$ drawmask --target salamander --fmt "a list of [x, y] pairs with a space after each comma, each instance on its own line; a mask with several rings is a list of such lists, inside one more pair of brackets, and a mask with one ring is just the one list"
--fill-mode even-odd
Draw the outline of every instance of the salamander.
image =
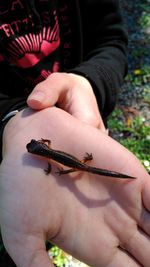
[[[69, 167], [69, 169], [67, 169], [59, 168], [57, 173], [60, 175], [66, 174], [77, 171], [83, 171], [103, 176], [118, 178], [131, 179], [136, 179], [136, 177], [134, 177], [121, 173], [104, 169], [96, 168], [98, 167], [89, 166], [86, 162], [93, 159], [93, 158], [92, 154], [90, 154], [86, 153], [86, 155], [83, 160], [80, 160], [76, 157], [70, 154], [63, 151], [52, 149], [50, 145], [51, 145], [51, 141], [47, 139], [36, 140], [32, 139], [26, 146], [28, 152], [37, 155], [44, 157], [48, 159], [51, 159], [65, 166]], [[48, 174], [49, 174], [51, 170], [51, 166], [49, 162], [46, 172]]]

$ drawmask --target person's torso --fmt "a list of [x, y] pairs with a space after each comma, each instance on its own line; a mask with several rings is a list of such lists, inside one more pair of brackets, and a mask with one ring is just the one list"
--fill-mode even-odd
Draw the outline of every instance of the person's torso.
[[57, 1], [43, 0], [11, 0], [7, 1], [1, 1], [0, 8], [0, 74], [0, 82], [6, 82], [6, 88], [10, 86], [10, 82], [16, 89], [16, 93], [22, 87], [25, 91], [29, 88], [33, 88], [36, 84], [45, 79], [53, 72], [64, 71], [74, 66], [78, 60], [77, 57], [80, 57], [80, 47], [75, 47], [75, 38], [79, 37], [77, 33], [74, 17], [72, 13], [73, 9], [70, 2], [66, 0]]

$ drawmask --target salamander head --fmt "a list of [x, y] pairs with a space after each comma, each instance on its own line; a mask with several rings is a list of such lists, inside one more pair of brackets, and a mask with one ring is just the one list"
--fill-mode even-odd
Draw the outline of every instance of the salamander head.
[[30, 144], [29, 142], [26, 146], [28, 152], [33, 153], [33, 152], [37, 146], [37, 141], [34, 139], [33, 138], [30, 142]]

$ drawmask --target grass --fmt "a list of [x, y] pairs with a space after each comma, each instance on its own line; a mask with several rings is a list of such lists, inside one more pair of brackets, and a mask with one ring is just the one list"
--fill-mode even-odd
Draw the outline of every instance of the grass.
[[121, 108], [117, 108], [112, 114], [110, 118], [109, 117], [108, 126], [111, 131], [112, 131], [114, 136], [118, 136], [115, 139], [135, 154], [139, 159], [148, 171], [150, 171], [150, 125], [148, 121], [142, 116], [141, 115], [133, 116], [129, 115], [125, 117], [123, 112]]

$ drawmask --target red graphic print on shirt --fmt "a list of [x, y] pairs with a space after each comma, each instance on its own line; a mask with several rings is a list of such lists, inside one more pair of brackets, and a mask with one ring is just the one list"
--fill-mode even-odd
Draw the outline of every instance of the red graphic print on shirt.
[[[0, 55], [0, 62], [7, 60], [8, 64], [17, 69], [15, 71], [26, 80], [28, 80], [30, 84], [34, 85], [46, 78], [53, 72], [61, 71], [61, 64], [64, 66], [69, 66], [70, 62], [71, 48], [71, 31], [68, 13], [68, 5], [63, 0], [59, 6], [57, 2], [48, 0], [11, 0], [7, 2], [2, 1], [0, 5], [0, 44], [3, 52]], [[61, 27], [61, 40], [60, 37], [60, 25]], [[63, 55], [60, 59], [60, 54]]]
[[50, 25], [49, 27], [44, 27], [40, 32], [36, 34], [32, 33], [27, 34], [24, 36], [19, 37], [12, 41], [8, 46], [8, 50], [13, 60], [16, 65], [23, 68], [27, 68], [33, 66], [39, 62], [39, 61], [53, 52], [58, 48], [60, 44], [59, 31], [58, 21], [56, 21], [56, 23], [52, 29], [51, 29]]

